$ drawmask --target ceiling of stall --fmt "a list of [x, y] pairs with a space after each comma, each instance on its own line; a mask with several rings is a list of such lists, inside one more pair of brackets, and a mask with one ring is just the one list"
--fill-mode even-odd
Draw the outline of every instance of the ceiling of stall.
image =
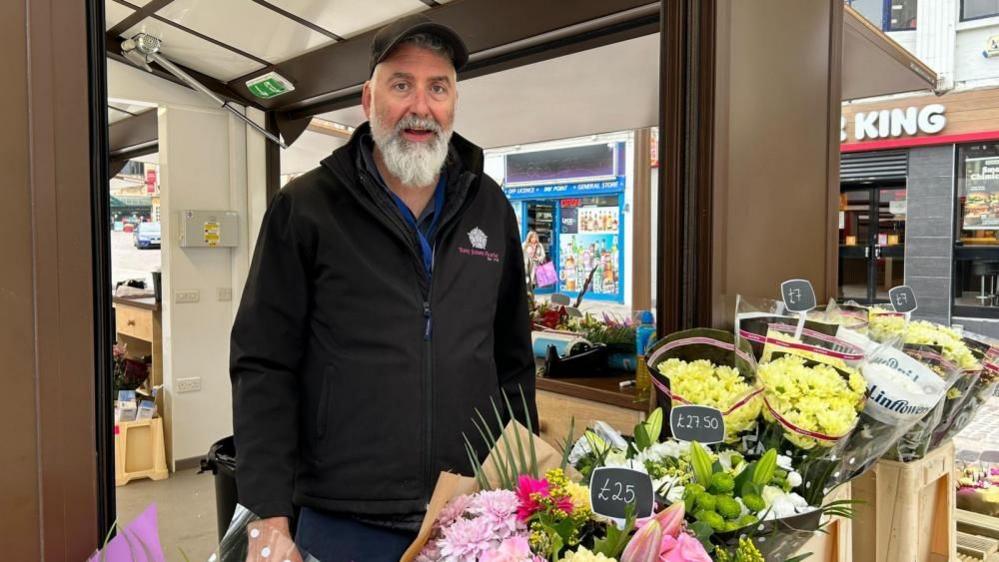
[[172, 61], [211, 77], [226, 81], [257, 71], [326, 45], [355, 36], [398, 17], [430, 9], [434, 5], [446, 3], [432, 0], [269, 0], [105, 0], [106, 29], [125, 39], [142, 31], [163, 39], [162, 53]]
[[[367, 48], [367, 32], [402, 15], [433, 10], [448, 2], [440, 0], [105, 0], [109, 42], [144, 31], [163, 39], [162, 54], [236, 94], [246, 76], [258, 74], [290, 60], [317, 77], [314, 63], [344, 71], [318, 75], [345, 76], [354, 84], [357, 59]], [[651, 126], [657, 124], [659, 35], [636, 26], [631, 37], [565, 55], [553, 50], [548, 59], [520, 66], [516, 64], [461, 80], [456, 130], [486, 148]], [[934, 73], [847, 7], [844, 16], [844, 99], [933, 88]], [[292, 146], [303, 145], [301, 159], [295, 153], [286, 158], [283, 173], [294, 173], [308, 163], [312, 166], [342, 140], [310, 130]], [[657, 26], [658, 9], [648, 0], [608, 0], [597, 2], [579, 0], [579, 12], [595, 17], [601, 9], [611, 14], [640, 11]], [[444, 22], [461, 10], [466, 18], [475, 6], [503, 15], [508, 11], [489, 2], [465, 0], [434, 12]], [[475, 48], [472, 57], [485, 54], [502, 35], [490, 36], [488, 21], [485, 28], [459, 29]], [[354, 126], [365, 120], [357, 106], [320, 114], [327, 120]], [[569, 25], [550, 14], [553, 10], [539, 8], [535, 16], [549, 17], [545, 25]], [[116, 121], [128, 116], [129, 107], [109, 107], [109, 120]], [[536, 4], [508, 0], [527, 10]], [[521, 26], [528, 30], [539, 24], [532, 20]], [[345, 103], [354, 103], [356, 92], [345, 97]], [[462, 21], [473, 28], [482, 21]], [[563, 18], [580, 17], [561, 10]]]
[[[455, 130], [480, 146], [488, 148], [654, 126], [657, 122], [659, 35], [655, 34], [459, 82]], [[355, 127], [365, 121], [361, 108], [357, 106], [320, 115], [324, 119]]]

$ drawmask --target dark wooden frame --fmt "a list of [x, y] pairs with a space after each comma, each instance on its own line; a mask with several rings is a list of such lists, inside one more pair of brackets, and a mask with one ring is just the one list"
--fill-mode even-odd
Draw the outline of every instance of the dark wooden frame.
[[658, 221], [659, 261], [657, 269], [657, 333], [666, 334], [680, 329], [711, 325], [711, 264], [715, 62], [716, 0], [677, 0], [662, 3], [660, 64], [659, 189]]

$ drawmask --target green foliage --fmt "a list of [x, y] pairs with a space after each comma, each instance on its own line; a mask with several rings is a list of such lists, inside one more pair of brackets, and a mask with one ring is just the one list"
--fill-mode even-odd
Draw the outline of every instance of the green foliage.
[[753, 483], [759, 486], [764, 486], [770, 483], [774, 477], [777, 466], [777, 451], [774, 449], [770, 449], [759, 459], [753, 472], [752, 479]]
[[692, 442], [690, 451], [691, 461], [694, 471], [695, 477], [698, 483], [705, 487], [710, 486], [710, 479], [713, 472], [713, 464], [709, 454], [698, 442]]
[[[500, 481], [493, 483], [486, 476], [475, 449], [467, 435], [463, 435], [467, 456], [478, 483], [483, 490], [498, 489], [515, 489], [519, 475], [529, 475], [535, 478], [539, 478], [535, 440], [530, 416], [524, 415], [529, 437], [526, 445], [519, 432], [514, 432], [513, 443], [503, 430], [505, 426], [500, 408], [495, 401], [491, 401], [494, 416], [500, 432], [498, 436], [493, 433], [491, 425], [479, 410], [475, 411], [477, 418], [473, 422], [484, 444], [491, 453], [490, 458]], [[503, 392], [503, 399], [509, 419], [518, 421], [507, 394]], [[522, 403], [525, 415], [528, 411], [521, 388]]]
[[664, 415], [661, 407], [657, 407], [653, 412], [651, 412], [643, 423], [644, 428], [646, 433], [650, 438], [653, 443], [658, 442], [661, 434], [664, 421]]
[[626, 507], [625, 516], [625, 524], [622, 530], [614, 525], [607, 525], [607, 533], [605, 537], [594, 541], [594, 545], [592, 552], [596, 554], [602, 554], [609, 558], [618, 559], [628, 543], [631, 534], [635, 527], [635, 518], [636, 508], [634, 504], [630, 504]]
[[651, 446], [652, 442], [648, 434], [644, 425], [641, 423], [635, 426], [634, 445], [635, 452], [639, 453]]

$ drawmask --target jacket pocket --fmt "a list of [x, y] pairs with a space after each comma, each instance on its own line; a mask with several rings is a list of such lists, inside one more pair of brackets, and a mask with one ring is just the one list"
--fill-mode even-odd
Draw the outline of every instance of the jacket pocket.
[[329, 390], [330, 384], [329, 379], [332, 374], [332, 367], [326, 367], [323, 371], [321, 382], [319, 399], [318, 404], [318, 411], [316, 417], [316, 431], [317, 439], [321, 440], [325, 437], [327, 430], [329, 403]]

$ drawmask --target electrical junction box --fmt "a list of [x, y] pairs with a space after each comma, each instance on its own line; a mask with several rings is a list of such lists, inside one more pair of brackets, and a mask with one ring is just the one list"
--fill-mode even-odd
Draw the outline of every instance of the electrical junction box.
[[223, 248], [236, 247], [238, 243], [238, 214], [233, 211], [213, 211], [188, 210], [180, 212], [180, 248]]

